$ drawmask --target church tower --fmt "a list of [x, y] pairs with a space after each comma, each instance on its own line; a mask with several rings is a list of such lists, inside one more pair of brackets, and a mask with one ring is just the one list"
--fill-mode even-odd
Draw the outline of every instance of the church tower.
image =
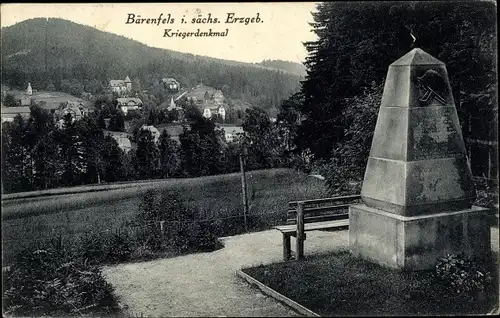
[[28, 95], [32, 95], [32, 88], [30, 83], [28, 83], [27, 91], [26, 91]]

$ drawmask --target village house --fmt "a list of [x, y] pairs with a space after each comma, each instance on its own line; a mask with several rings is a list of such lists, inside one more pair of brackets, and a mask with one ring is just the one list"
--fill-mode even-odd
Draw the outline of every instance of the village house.
[[238, 140], [238, 137], [242, 136], [244, 133], [244, 131], [242, 127], [238, 126], [222, 126], [224, 127], [220, 127], [224, 130], [224, 134], [226, 142], [234, 142]]
[[128, 137], [120, 136], [113, 136], [113, 137], [117, 142], [120, 149], [126, 153], [128, 153], [132, 148], [131, 142], [129, 138]]
[[129, 110], [138, 110], [140, 111], [142, 109], [143, 103], [141, 99], [136, 97], [132, 97], [130, 98], [117, 98], [117, 106], [126, 116]]
[[224, 97], [221, 91], [203, 84], [199, 84], [186, 94], [186, 98], [190, 101], [194, 102], [199, 108], [205, 118], [210, 118], [214, 117], [218, 115], [225, 121], [226, 111], [224, 105]]
[[19, 115], [25, 120], [30, 118], [30, 108], [29, 106], [7, 107], [2, 106], [1, 109], [1, 114], [2, 122], [12, 122], [17, 115]]
[[222, 105], [218, 105], [214, 102], [210, 100], [206, 100], [202, 105], [203, 112], [203, 116], [206, 118], [210, 118], [214, 117], [218, 115], [224, 120], [226, 115], [225, 109]]
[[29, 82], [26, 91], [20, 96], [18, 96], [17, 100], [17, 104], [20, 106], [29, 106], [34, 104], [34, 101], [32, 100], [33, 90], [30, 83]]
[[84, 117], [87, 116], [89, 111], [87, 106], [83, 102], [77, 101], [67, 101], [63, 103], [62, 102], [59, 112], [62, 118], [68, 114], [72, 114], [71, 115], [74, 120], [79, 120]]
[[161, 83], [163, 83], [165, 89], [166, 89], [170, 92], [178, 92], [180, 88], [180, 84], [176, 79], [172, 78], [163, 78], [161, 81]]
[[126, 76], [125, 80], [110, 80], [109, 83], [109, 87], [111, 91], [112, 92], [116, 93], [121, 96], [125, 95], [130, 93], [132, 89], [132, 82], [128, 76]]
[[119, 148], [126, 153], [130, 151], [132, 149], [132, 145], [128, 135], [127, 133], [119, 132], [114, 132], [108, 131], [107, 134], [117, 141]]

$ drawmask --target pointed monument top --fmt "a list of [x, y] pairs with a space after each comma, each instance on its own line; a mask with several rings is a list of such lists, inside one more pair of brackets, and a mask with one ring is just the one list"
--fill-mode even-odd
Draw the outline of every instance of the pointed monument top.
[[435, 58], [421, 49], [419, 48], [415, 48], [391, 64], [391, 66], [422, 65], [444, 65], [444, 63]]

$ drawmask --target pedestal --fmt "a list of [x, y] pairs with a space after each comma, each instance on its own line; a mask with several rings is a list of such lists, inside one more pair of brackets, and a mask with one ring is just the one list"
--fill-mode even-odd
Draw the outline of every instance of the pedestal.
[[457, 211], [415, 216], [402, 216], [366, 206], [365, 204], [349, 206], [349, 242], [351, 253], [356, 256], [393, 268], [408, 270], [420, 270], [433, 268], [436, 264], [439, 257], [443, 257], [447, 254], [458, 254], [462, 253], [468, 256], [488, 256], [491, 252], [491, 237], [490, 231], [492, 211], [486, 208], [473, 206], [469, 209]]

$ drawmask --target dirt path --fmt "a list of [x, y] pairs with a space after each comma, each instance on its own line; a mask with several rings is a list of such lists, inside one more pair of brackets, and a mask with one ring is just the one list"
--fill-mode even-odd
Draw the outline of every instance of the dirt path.
[[[103, 271], [109, 282], [115, 286], [117, 295], [121, 296], [121, 301], [128, 306], [127, 314], [138, 317], [142, 315], [146, 317], [189, 316], [299, 316], [295, 312], [275, 300], [264, 295], [257, 289], [251, 287], [236, 276], [235, 270], [245, 267], [281, 261], [281, 235], [277, 230], [266, 231], [224, 238], [225, 248], [215, 252], [190, 255], [141, 263], [127, 264], [104, 268]], [[306, 255], [348, 248], [348, 231], [332, 232], [313, 231], [308, 233], [308, 238], [305, 242]], [[492, 250], [499, 252], [498, 228], [492, 228]]]
[[[121, 296], [121, 301], [128, 306], [128, 315], [140, 316], [209, 316], [299, 316], [295, 312], [275, 300], [264, 295], [257, 289], [251, 287], [235, 275], [235, 270], [244, 267], [274, 262], [282, 260], [281, 234], [277, 231], [273, 230], [224, 238], [225, 248], [214, 252], [190, 255], [141, 263], [127, 264], [104, 268], [103, 271], [109, 282], [115, 286], [117, 295]], [[337, 250], [348, 246], [348, 231], [334, 232], [316, 232], [308, 232], [308, 239], [305, 243], [306, 254]]]

